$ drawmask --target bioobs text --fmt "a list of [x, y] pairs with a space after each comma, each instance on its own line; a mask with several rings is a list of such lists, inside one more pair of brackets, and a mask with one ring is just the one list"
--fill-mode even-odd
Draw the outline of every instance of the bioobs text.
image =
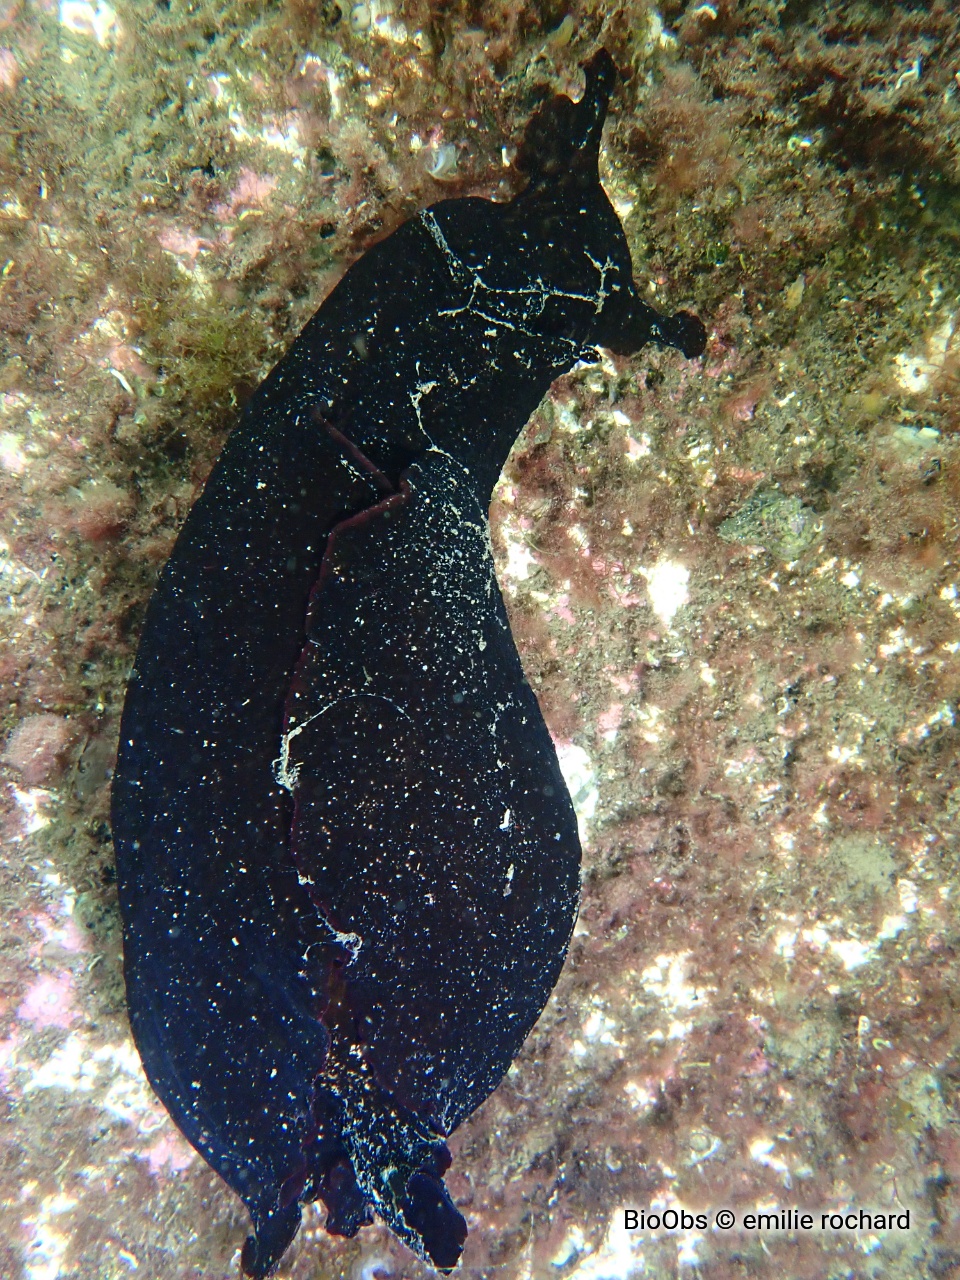
[[662, 1229], [670, 1231], [675, 1230], [706, 1230], [709, 1225], [708, 1215], [704, 1213], [693, 1214], [683, 1210], [666, 1209], [661, 1212], [648, 1212], [644, 1210], [624, 1209], [624, 1229], [629, 1231], [638, 1229], [655, 1231]]
[[809, 1212], [793, 1207], [784, 1207], [769, 1211], [751, 1211], [738, 1215], [728, 1208], [694, 1214], [684, 1210], [667, 1209], [656, 1212], [634, 1209], [623, 1209], [623, 1227], [625, 1231], [643, 1230], [647, 1231], [704, 1230], [711, 1228], [726, 1231], [738, 1228], [747, 1232], [781, 1233], [814, 1232], [827, 1233], [877, 1231], [909, 1231], [911, 1227], [910, 1209], [894, 1212], [859, 1209], [850, 1206], [844, 1211]]

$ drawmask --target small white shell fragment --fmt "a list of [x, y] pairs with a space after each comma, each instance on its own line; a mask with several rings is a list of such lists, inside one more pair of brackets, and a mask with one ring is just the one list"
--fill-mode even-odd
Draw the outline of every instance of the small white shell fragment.
[[426, 170], [437, 182], [449, 181], [456, 177], [458, 157], [456, 147], [451, 143], [430, 143], [425, 150]]

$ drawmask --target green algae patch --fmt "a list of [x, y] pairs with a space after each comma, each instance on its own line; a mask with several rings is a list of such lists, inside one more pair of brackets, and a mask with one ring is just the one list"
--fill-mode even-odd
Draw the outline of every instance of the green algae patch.
[[820, 529], [815, 512], [804, 505], [798, 497], [767, 489], [755, 491], [736, 512], [721, 523], [718, 529], [719, 536], [729, 542], [762, 547], [787, 562], [793, 561], [814, 542]]

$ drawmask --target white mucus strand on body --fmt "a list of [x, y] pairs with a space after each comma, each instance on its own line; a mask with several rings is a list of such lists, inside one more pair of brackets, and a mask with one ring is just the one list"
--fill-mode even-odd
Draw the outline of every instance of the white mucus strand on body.
[[348, 951], [349, 955], [348, 965], [354, 963], [363, 944], [362, 938], [357, 933], [337, 930], [328, 920], [323, 920], [324, 925], [330, 932], [331, 940]]

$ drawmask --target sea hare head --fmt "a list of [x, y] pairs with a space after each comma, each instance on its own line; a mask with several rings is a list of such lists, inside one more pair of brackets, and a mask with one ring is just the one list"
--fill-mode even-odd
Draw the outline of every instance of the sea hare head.
[[[632, 263], [623, 229], [600, 183], [598, 166], [602, 129], [617, 74], [610, 54], [602, 48], [584, 64], [585, 91], [577, 104], [564, 96], [553, 97], [531, 118], [517, 154], [516, 167], [531, 178], [527, 189], [515, 203], [517, 221], [541, 223], [537, 249], [544, 265], [543, 277], [565, 293], [570, 308], [577, 290], [594, 301], [595, 317], [584, 336], [591, 342], [624, 354], [633, 353], [650, 341], [678, 348], [690, 359], [703, 353], [707, 332], [698, 318], [684, 311], [666, 317], [643, 303], [632, 280]], [[589, 277], [589, 267], [599, 274], [599, 285]]]
[[608, 52], [602, 48], [583, 64], [586, 83], [584, 94], [577, 104], [564, 95], [552, 97], [534, 115], [528, 123], [515, 160], [516, 168], [529, 176], [532, 187], [563, 184], [568, 176], [576, 178], [586, 185], [596, 180], [602, 129], [616, 77], [613, 61]]

